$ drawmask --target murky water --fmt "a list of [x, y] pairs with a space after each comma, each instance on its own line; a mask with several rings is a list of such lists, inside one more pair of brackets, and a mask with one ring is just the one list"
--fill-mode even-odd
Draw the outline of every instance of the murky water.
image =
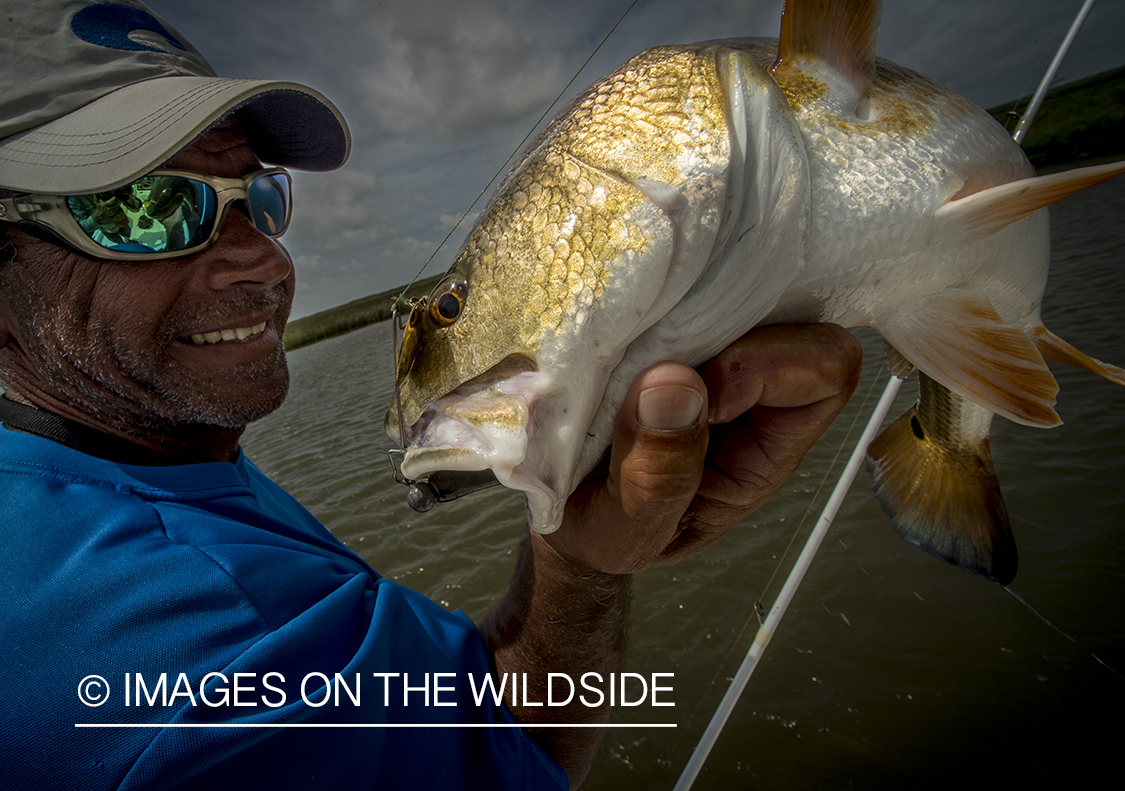
[[[1066, 424], [1047, 432], [996, 419], [993, 426], [993, 454], [1020, 551], [1020, 570], [1009, 591], [937, 561], [902, 541], [875, 502], [863, 472], [695, 786], [700, 789], [927, 788], [1054, 780], [1072, 786], [1115, 774], [1125, 690], [1125, 628], [1122, 599], [1125, 564], [1125, 389], [1073, 369], [1053, 366], [1061, 387], [1058, 409]], [[252, 457], [377, 569], [447, 605], [478, 617], [505, 587], [524, 520], [521, 497], [498, 488], [418, 515], [405, 505], [404, 488], [391, 481], [382, 422], [392, 383], [390, 327], [384, 323], [292, 353], [293, 392], [282, 410], [248, 430], [244, 445]], [[867, 350], [866, 377], [849, 406], [783, 493], [702, 557], [637, 577], [628, 671], [674, 673], [674, 708], [617, 710], [618, 722], [677, 722], [677, 729], [623, 729], [610, 731], [586, 788], [671, 789], [756, 632], [753, 602], [771, 603], [798, 549], [769, 584], [795, 532], [802, 543], [832, 487], [821, 482], [839, 470], [885, 381], [880, 340], [862, 332]], [[1052, 209], [1054, 263], [1044, 310], [1046, 326], [1095, 357], [1125, 365], [1125, 178], [1076, 196]], [[891, 416], [898, 416], [914, 398], [914, 385], [906, 383]], [[861, 418], [838, 462], [836, 457], [856, 413]]]

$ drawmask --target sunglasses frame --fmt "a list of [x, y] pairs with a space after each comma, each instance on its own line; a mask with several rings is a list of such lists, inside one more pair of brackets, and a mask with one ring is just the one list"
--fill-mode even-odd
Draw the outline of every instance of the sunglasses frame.
[[[287, 230], [292, 214], [292, 176], [282, 166], [259, 169], [240, 178], [227, 178], [173, 169], [157, 169], [122, 186], [127, 187], [144, 179], [160, 176], [176, 176], [206, 184], [214, 190], [216, 199], [215, 220], [209, 237], [197, 245], [177, 250], [146, 253], [115, 251], [96, 242], [87, 235], [70, 209], [67, 199], [76, 195], [53, 195], [22, 193], [7, 199], [0, 199], [0, 222], [19, 223], [22, 227], [26, 222], [46, 229], [56, 238], [50, 239], [80, 254], [98, 259], [128, 261], [154, 260], [187, 256], [201, 251], [212, 245], [219, 236], [228, 209], [232, 203], [241, 200], [246, 202], [249, 217], [249, 186], [259, 178], [282, 174], [287, 184], [287, 203], [284, 223], [276, 233], [269, 233], [254, 226], [256, 230], [273, 239], [279, 238]], [[79, 193], [91, 196], [101, 193]]]

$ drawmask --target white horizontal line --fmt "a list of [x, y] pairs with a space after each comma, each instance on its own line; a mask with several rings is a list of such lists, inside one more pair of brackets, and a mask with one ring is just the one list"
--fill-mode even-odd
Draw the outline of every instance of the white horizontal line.
[[[499, 723], [495, 724], [475, 723], [458, 724], [424, 723], [413, 724], [405, 723], [363, 723], [359, 724], [337, 723], [169, 723], [162, 724], [126, 723], [75, 723], [74, 728], [520, 728], [525, 726], [519, 724]], [[674, 723], [610, 723], [602, 724], [580, 723], [561, 723], [557, 724], [530, 724], [525, 727], [542, 728], [674, 728], [678, 726]]]

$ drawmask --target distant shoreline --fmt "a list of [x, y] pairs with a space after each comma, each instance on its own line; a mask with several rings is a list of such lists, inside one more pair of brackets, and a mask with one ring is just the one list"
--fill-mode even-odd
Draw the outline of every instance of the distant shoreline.
[[[1125, 66], [1055, 88], [1049, 92], [1023, 145], [1028, 157], [1039, 172], [1050, 172], [1078, 166], [1099, 164], [1125, 158]], [[290, 322], [284, 337], [285, 349], [292, 350], [390, 318], [393, 301], [406, 287], [401, 286]], [[992, 108], [988, 112], [1010, 131], [1014, 130], [1019, 117], [1010, 115], [1026, 108], [1030, 101], [1030, 96]], [[406, 298], [428, 294], [441, 278], [440, 274], [412, 283]]]
[[407, 299], [428, 294], [443, 275], [439, 274], [416, 281], [408, 286], [401, 286], [372, 295], [289, 322], [284, 335], [284, 347], [288, 351], [349, 332], [356, 329], [391, 318], [394, 301], [405, 289]]

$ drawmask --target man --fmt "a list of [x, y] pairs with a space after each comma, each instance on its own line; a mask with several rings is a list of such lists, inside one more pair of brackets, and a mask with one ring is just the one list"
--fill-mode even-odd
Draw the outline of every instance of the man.
[[[379, 576], [250, 463], [238, 448], [243, 427], [280, 406], [289, 382], [281, 340], [296, 282], [290, 258], [277, 241], [288, 222], [288, 176], [261, 163], [323, 170], [342, 165], [350, 145], [343, 119], [323, 95], [294, 84], [219, 79], [181, 35], [138, 3], [4, 2], [6, 93], [0, 107], [0, 414], [0, 495], [6, 542], [0, 573], [11, 589], [0, 629], [7, 682], [0, 709], [2, 781], [15, 787], [399, 787], [550, 788], [581, 784], [599, 742], [596, 728], [462, 727], [604, 722], [608, 707], [540, 707], [548, 673], [609, 675], [620, 668], [630, 574], [697, 554], [778, 490], [854, 389], [861, 354], [850, 334], [831, 326], [765, 328], [750, 334], [699, 370], [663, 363], [641, 374], [626, 399], [609, 459], [571, 498], [563, 526], [552, 535], [525, 534], [511, 585], [478, 626]], [[473, 690], [489, 672], [521, 674], [528, 691], [504, 705]], [[100, 201], [129, 219], [113, 236], [89, 232], [90, 208]], [[177, 204], [136, 210], [135, 198], [150, 193], [154, 177], [179, 196]], [[174, 213], [178, 234], [150, 233]]]

